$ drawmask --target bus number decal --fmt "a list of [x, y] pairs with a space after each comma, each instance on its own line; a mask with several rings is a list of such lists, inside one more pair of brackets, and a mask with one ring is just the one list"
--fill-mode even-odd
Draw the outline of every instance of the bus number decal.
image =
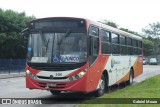
[[62, 73], [55, 73], [55, 77], [58, 77], [62, 76]]

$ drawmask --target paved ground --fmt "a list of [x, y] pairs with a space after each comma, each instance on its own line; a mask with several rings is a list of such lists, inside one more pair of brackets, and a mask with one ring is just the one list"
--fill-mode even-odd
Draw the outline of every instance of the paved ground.
[[[69, 97], [74, 99], [77, 98], [77, 97], [82, 98], [90, 97], [95, 98], [89, 94], [75, 93], [65, 93], [59, 96], [55, 96], [50, 94], [50, 92], [42, 90], [30, 90], [25, 88], [25, 79], [24, 77], [20, 77], [18, 78], [14, 78], [0, 79], [0, 98], [62, 98]], [[138, 83], [146, 79], [156, 75], [159, 74], [160, 74], [160, 66], [154, 66], [156, 65], [149, 66], [151, 65], [145, 65], [143, 74], [138, 77], [134, 79], [134, 83]], [[63, 102], [66, 102], [64, 98], [64, 101], [59, 102], [62, 104], [47, 105], [48, 107], [52, 106], [61, 107], [71, 107], [75, 105], [75, 104], [63, 104]], [[74, 100], [75, 102], [76, 103], [81, 102], [81, 100]], [[39, 106], [37, 105], [25, 105], [26, 107], [29, 106]], [[7, 107], [10, 105], [3, 105], [3, 107]], [[19, 105], [11, 105], [17, 107], [17, 106], [21, 106]], [[69, 103], [72, 102], [72, 101], [67, 102]]]
[[23, 77], [25, 76], [25, 72], [20, 72], [22, 73], [17, 73], [5, 74], [0, 74], [0, 79], [12, 78]]
[[158, 74], [160, 74], [160, 65], [144, 65], [143, 70], [143, 74], [134, 79], [134, 83], [138, 83], [145, 80], [146, 79], [154, 76]]

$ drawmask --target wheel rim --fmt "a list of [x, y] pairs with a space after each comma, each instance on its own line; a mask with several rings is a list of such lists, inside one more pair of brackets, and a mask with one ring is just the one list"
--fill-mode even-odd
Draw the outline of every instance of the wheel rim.
[[104, 80], [101, 79], [100, 90], [100, 91], [102, 94], [105, 88], [105, 84]]
[[131, 72], [130, 75], [130, 83], [133, 83], [133, 76]]

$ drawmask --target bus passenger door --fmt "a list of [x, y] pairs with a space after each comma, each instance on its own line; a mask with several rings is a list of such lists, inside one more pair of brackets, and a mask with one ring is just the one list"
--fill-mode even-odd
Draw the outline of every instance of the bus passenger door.
[[100, 71], [100, 61], [101, 59], [99, 53], [99, 37], [98, 28], [91, 26], [89, 30], [89, 35], [90, 33], [89, 38], [89, 42], [88, 40], [89, 46], [89, 69], [88, 67], [89, 73], [89, 79], [88, 83], [89, 81], [89, 87], [88, 85], [89, 90], [94, 90], [96, 89], [100, 78], [101, 78]]

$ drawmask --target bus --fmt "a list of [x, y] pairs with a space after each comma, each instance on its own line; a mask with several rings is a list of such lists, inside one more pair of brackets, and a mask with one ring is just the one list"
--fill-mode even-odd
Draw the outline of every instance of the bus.
[[124, 82], [128, 84], [133, 84], [133, 79], [143, 73], [143, 60], [142, 41], [142, 37], [128, 33], [112, 27], [87, 19], [83, 18], [67, 17], [52, 17], [50, 18], [46, 18], [36, 19], [29, 22], [28, 28], [22, 31], [22, 38], [26, 31], [28, 35], [27, 60], [26, 65], [26, 88], [33, 89], [49, 90], [54, 95], [62, 94], [62, 90], [63, 91], [86, 92], [85, 93], [93, 92], [95, 96], [102, 96], [105, 92], [110, 86]]

